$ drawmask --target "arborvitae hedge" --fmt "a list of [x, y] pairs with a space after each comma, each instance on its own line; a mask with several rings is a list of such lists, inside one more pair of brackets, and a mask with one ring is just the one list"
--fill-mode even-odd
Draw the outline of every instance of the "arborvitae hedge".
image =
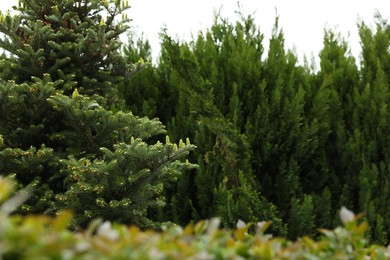
[[[242, 17], [235, 24], [216, 16], [215, 22], [208, 30], [201, 32], [190, 42], [179, 42], [169, 37], [169, 30], [162, 32], [162, 50], [157, 65], [148, 68], [147, 78], [133, 78], [125, 99], [130, 106], [136, 101], [130, 92], [151, 88], [148, 82], [159, 83], [158, 98], [148, 100], [149, 107], [158, 107], [156, 113], [168, 127], [168, 132], [175, 140], [182, 135], [192, 137], [199, 148], [193, 155], [198, 161], [199, 169], [190, 176], [185, 176], [167, 195], [172, 203], [166, 209], [173, 218], [183, 224], [191, 220], [216, 216], [221, 216], [223, 225], [232, 226], [238, 217], [252, 222], [266, 217], [280, 223], [273, 228], [282, 234], [287, 231], [290, 238], [314, 233], [314, 226], [333, 227], [337, 224], [336, 211], [344, 205], [356, 211], [367, 212], [366, 218], [373, 225], [370, 231], [370, 240], [386, 243], [390, 239], [389, 192], [389, 148], [390, 112], [389, 108], [390, 38], [390, 25], [377, 14], [374, 30], [362, 22], [359, 26], [362, 50], [359, 64], [351, 54], [348, 44], [339, 34], [330, 30], [325, 31], [318, 71], [309, 64], [299, 65], [295, 53], [285, 49], [283, 32], [276, 21], [269, 45], [268, 53], [264, 53], [263, 36], [252, 17]], [[241, 205], [245, 205], [246, 210], [241, 210]]]

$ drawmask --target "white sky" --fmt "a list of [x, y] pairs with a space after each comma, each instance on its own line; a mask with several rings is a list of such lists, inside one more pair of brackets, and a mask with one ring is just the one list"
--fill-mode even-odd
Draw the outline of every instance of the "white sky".
[[[265, 37], [264, 46], [268, 47], [268, 41], [277, 12], [280, 17], [279, 23], [285, 33], [286, 46], [289, 50], [295, 48], [301, 62], [305, 53], [308, 58], [313, 54], [316, 60], [322, 45], [324, 27], [335, 29], [348, 39], [353, 55], [358, 58], [360, 50], [358, 33], [356, 24], [359, 18], [373, 26], [375, 10], [379, 10], [384, 18], [390, 18], [390, 0], [329, 0], [325, 1], [307, 0], [273, 0], [269, 1], [261, 0], [239, 0], [245, 15], [253, 14], [256, 23]], [[228, 18], [233, 22], [238, 16], [234, 13], [238, 8], [237, 0], [128, 0], [132, 8], [129, 12], [129, 17], [133, 19], [132, 26], [137, 34], [143, 33], [150, 42], [154, 51], [154, 58], [158, 55], [160, 42], [158, 35], [162, 27], [166, 25], [169, 34], [180, 39], [190, 40], [193, 34], [195, 37], [199, 30], [204, 30], [212, 25], [215, 10], [221, 9], [222, 17]], [[17, 0], [0, 0], [0, 10], [6, 10], [17, 4]]]

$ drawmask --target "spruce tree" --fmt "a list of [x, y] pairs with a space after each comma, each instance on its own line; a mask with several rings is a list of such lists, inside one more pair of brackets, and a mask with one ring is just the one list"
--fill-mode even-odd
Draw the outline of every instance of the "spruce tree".
[[22, 209], [26, 212], [55, 212], [61, 208], [74, 208], [77, 225], [85, 225], [90, 218], [97, 217], [145, 226], [154, 226], [155, 220], [148, 214], [151, 208], [164, 206], [163, 189], [166, 184], [176, 179], [183, 169], [192, 166], [179, 160], [195, 147], [188, 142], [171, 143], [168, 138], [162, 143], [158, 141], [166, 132], [163, 125], [156, 119], [140, 118], [129, 112], [117, 111], [121, 101], [116, 94], [116, 87], [134, 73], [142, 63], [129, 63], [122, 55], [119, 37], [129, 26], [125, 11], [130, 7], [124, 1], [116, 0], [71, 1], [67, 0], [20, 0], [15, 17], [9, 13], [0, 15], [0, 31], [5, 35], [0, 41], [0, 47], [6, 51], [0, 63], [0, 133], [2, 140], [0, 155], [2, 173], [12, 175], [20, 186], [34, 187], [34, 195]]

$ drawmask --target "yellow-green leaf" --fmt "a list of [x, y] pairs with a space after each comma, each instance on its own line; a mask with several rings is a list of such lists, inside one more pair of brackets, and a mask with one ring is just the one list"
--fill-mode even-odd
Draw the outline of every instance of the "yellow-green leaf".
[[53, 229], [57, 231], [65, 230], [67, 228], [71, 221], [73, 217], [73, 214], [71, 210], [65, 210], [61, 212], [60, 212], [53, 221], [52, 224]]

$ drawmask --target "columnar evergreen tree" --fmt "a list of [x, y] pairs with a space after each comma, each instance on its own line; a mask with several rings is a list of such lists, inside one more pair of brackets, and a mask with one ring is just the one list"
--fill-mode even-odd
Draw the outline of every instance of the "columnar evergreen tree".
[[[307, 65], [300, 66], [293, 52], [285, 49], [283, 32], [278, 27], [277, 19], [270, 41], [268, 53], [264, 58], [263, 37], [251, 18], [244, 18], [233, 24], [218, 17], [210, 29], [197, 35], [196, 39], [189, 42], [177, 42], [164, 32], [161, 59], [148, 79], [134, 79], [133, 86], [138, 86], [137, 82], [145, 83], [145, 89], [149, 88], [147, 80], [159, 82], [159, 93], [153, 104], [159, 104], [156, 113], [168, 126], [168, 131], [176, 141], [182, 136], [190, 136], [200, 148], [193, 154], [200, 167], [195, 174], [186, 176], [179, 181], [179, 185], [168, 194], [171, 204], [165, 209], [177, 222], [186, 223], [192, 218], [205, 218], [217, 215], [221, 216], [225, 225], [232, 226], [242, 212], [251, 222], [259, 211], [264, 212], [260, 217], [280, 218], [286, 223], [290, 238], [315, 232], [314, 226], [331, 227], [337, 224], [338, 209], [343, 205], [357, 212], [366, 211], [366, 218], [374, 225], [370, 231], [371, 239], [383, 243], [389, 240], [389, 214], [386, 210], [389, 206], [389, 109], [389, 44], [390, 26], [378, 14], [375, 31], [362, 22], [359, 26], [362, 50], [360, 67], [350, 52], [348, 44], [338, 33], [327, 29], [324, 34], [324, 45], [319, 55], [319, 70], [315, 71]], [[127, 95], [126, 100], [132, 105], [132, 97]]]
[[[200, 169], [195, 178], [196, 188], [195, 195], [200, 214], [206, 217], [215, 214], [214, 208], [222, 209], [226, 203], [220, 202], [221, 195], [228, 199], [227, 193], [220, 190], [224, 181], [231, 182], [233, 190], [240, 187], [239, 174], [231, 176], [223, 172], [242, 172], [249, 182], [253, 191], [251, 201], [256, 196], [260, 201], [266, 198], [276, 203], [287, 223], [291, 205], [291, 198], [301, 199], [305, 193], [311, 193], [318, 188], [323, 189], [326, 176], [316, 171], [325, 171], [323, 159], [325, 155], [321, 152], [317, 139], [320, 134], [328, 134], [327, 130], [319, 127], [318, 119], [305, 118], [305, 113], [318, 105], [311, 105], [311, 94], [310, 83], [308, 70], [296, 65], [297, 60], [293, 53], [285, 52], [283, 35], [276, 23], [267, 59], [263, 62], [262, 36], [254, 25], [253, 19], [249, 17], [240, 21], [234, 26], [226, 21], [216, 22], [210, 31], [199, 35], [196, 41], [189, 45], [183, 44], [175, 50], [172, 43], [168, 39], [163, 46], [163, 62], [171, 65], [174, 71], [169, 75], [171, 88], [176, 89], [182, 98], [182, 102], [178, 102], [175, 117], [186, 117], [199, 126], [193, 135], [205, 158], [199, 157]], [[169, 131], [191, 131], [183, 126], [178, 130], [174, 125], [170, 125]], [[212, 198], [218, 198], [217, 202], [223, 205], [217, 206]], [[327, 112], [325, 107], [322, 112], [318, 111], [320, 116]], [[319, 183], [317, 175], [322, 176], [323, 181]], [[321, 90], [319, 95], [327, 94], [325, 90]], [[241, 196], [232, 196], [239, 201]], [[265, 198], [258, 194], [264, 194]]]
[[386, 221], [390, 215], [386, 209], [390, 206], [389, 201], [390, 181], [389, 166], [389, 132], [390, 128], [389, 121], [390, 112], [388, 106], [390, 99], [390, 80], [389, 76], [390, 70], [390, 26], [378, 13], [376, 16], [376, 30], [374, 31], [362, 22], [359, 27], [362, 49], [361, 74], [361, 91], [355, 94], [356, 109], [354, 121], [354, 126], [360, 130], [360, 145], [362, 162], [359, 171], [358, 183], [359, 187], [359, 210], [367, 212], [367, 217], [369, 221], [373, 223], [375, 227], [371, 233], [372, 239], [382, 243], [386, 243], [390, 240], [390, 235], [388, 231], [390, 227], [390, 222]]
[[[312, 198], [309, 194], [308, 196], [305, 195], [303, 200], [301, 201], [297, 199], [292, 199], [289, 217], [288, 224], [288, 236], [294, 239], [297, 237], [304, 235], [309, 235], [313, 236], [314, 227], [314, 215], [313, 210], [314, 208]], [[302, 220], [306, 220], [303, 223]]]
[[120, 102], [116, 94], [116, 86], [132, 75], [142, 63], [128, 63], [122, 55], [119, 37], [128, 27], [125, 12], [129, 7], [124, 1], [116, 0], [71, 1], [67, 0], [21, 0], [17, 9], [20, 13], [13, 17], [9, 13], [0, 15], [0, 31], [5, 35], [0, 41], [0, 47], [6, 51], [0, 63], [0, 133], [2, 140], [0, 155], [0, 172], [14, 177], [21, 186], [32, 186], [35, 190], [34, 195], [23, 208], [24, 212], [52, 212], [64, 208], [73, 208], [76, 213], [77, 224], [84, 225], [90, 218], [99, 216], [107, 219], [148, 226], [153, 225], [155, 219], [150, 218], [149, 209], [164, 205], [162, 193], [165, 184], [176, 179], [180, 172], [191, 165], [179, 160], [195, 147], [189, 141], [172, 144], [168, 137], [164, 144], [156, 141], [166, 133], [163, 125], [156, 119], [140, 118], [129, 112], [123, 112], [109, 109]]
[[[322, 164], [322, 182], [318, 187], [317, 191], [313, 189], [312, 192], [315, 192], [314, 203], [317, 213], [317, 221], [327, 227], [332, 226], [333, 221], [336, 217], [338, 207], [344, 206], [352, 208], [354, 207], [352, 188], [356, 183], [353, 176], [359, 168], [359, 157], [354, 154], [355, 150], [352, 143], [349, 143], [351, 133], [353, 133], [352, 120], [354, 111], [353, 94], [359, 89], [358, 74], [358, 70], [354, 59], [350, 54], [348, 44], [339, 35], [329, 30], [325, 32], [323, 43], [324, 45], [320, 53], [320, 71], [317, 73], [315, 81], [310, 91], [313, 104], [310, 114], [308, 114], [316, 124], [316, 128], [319, 133], [319, 150], [322, 154], [321, 162]], [[323, 218], [325, 213], [328, 218]], [[327, 209], [326, 213], [323, 212]]]
[[[196, 185], [192, 199], [197, 214], [202, 217], [221, 216], [226, 226], [233, 226], [239, 217], [248, 222], [268, 218], [274, 221], [274, 229], [283, 234], [284, 230], [277, 212], [272, 204], [268, 202], [266, 198], [260, 195], [261, 188], [257, 186], [252, 170], [251, 147], [247, 137], [244, 133], [248, 107], [241, 105], [248, 99], [254, 101], [251, 87], [258, 84], [263, 49], [261, 43], [263, 37], [254, 26], [253, 18], [243, 19], [234, 26], [226, 21], [221, 21], [217, 19], [211, 30], [200, 34], [196, 40], [189, 44], [176, 43], [166, 35], [164, 37], [162, 63], [171, 65], [170, 87], [176, 90], [179, 96], [174, 117], [169, 125], [169, 131], [176, 133], [180, 131], [188, 131], [188, 135], [193, 136], [198, 146], [198, 163], [200, 167], [193, 180], [188, 180]], [[180, 122], [185, 118], [198, 128], [186, 128], [173, 122]], [[246, 204], [247, 210], [241, 208]], [[189, 188], [194, 184], [188, 183]]]
[[119, 88], [119, 94], [124, 97], [128, 97], [126, 101], [130, 110], [135, 114], [141, 116], [156, 117], [158, 112], [159, 97], [161, 96], [157, 71], [151, 66], [151, 47], [148, 41], [141, 38], [136, 41], [132, 38], [128, 38], [129, 43], [124, 48], [124, 55], [128, 63], [140, 63], [140, 70], [132, 76], [132, 79], [125, 82]]

